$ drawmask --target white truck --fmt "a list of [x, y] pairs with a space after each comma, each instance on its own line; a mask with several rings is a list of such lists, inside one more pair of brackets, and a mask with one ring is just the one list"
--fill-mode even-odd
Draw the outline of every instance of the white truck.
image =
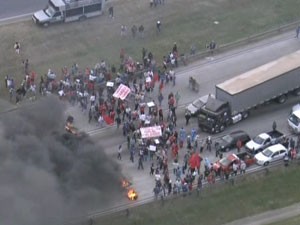
[[296, 104], [298, 105], [293, 106], [292, 110], [288, 119], [288, 125], [292, 131], [293, 132], [297, 134], [300, 133], [300, 104]]
[[49, 0], [47, 5], [45, 9], [35, 12], [31, 19], [37, 24], [45, 27], [50, 26], [48, 25], [52, 23], [63, 22], [69, 22], [79, 20], [83, 20], [90, 17], [101, 15], [103, 12], [105, 0]]
[[284, 134], [276, 130], [272, 130], [272, 131], [264, 133], [262, 133], [258, 135], [248, 142], [247, 142], [245, 146], [247, 151], [252, 154], [256, 154], [259, 152], [272, 145], [277, 144], [282, 142], [284, 137]]

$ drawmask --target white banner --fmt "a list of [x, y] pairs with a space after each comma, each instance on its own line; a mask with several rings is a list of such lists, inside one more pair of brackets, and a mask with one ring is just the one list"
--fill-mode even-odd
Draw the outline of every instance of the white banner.
[[160, 126], [155, 126], [151, 127], [148, 127], [140, 128], [140, 130], [142, 138], [149, 138], [160, 137], [162, 135], [162, 131]]
[[116, 91], [114, 92], [113, 97], [117, 98], [121, 98], [119, 99], [123, 100], [127, 97], [131, 90], [126, 85], [120, 84]]

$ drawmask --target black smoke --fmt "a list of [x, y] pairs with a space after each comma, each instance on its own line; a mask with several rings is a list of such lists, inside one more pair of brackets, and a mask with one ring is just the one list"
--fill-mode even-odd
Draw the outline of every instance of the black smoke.
[[119, 198], [124, 197], [120, 187], [121, 171], [117, 164], [104, 154], [101, 146], [95, 145], [87, 135], [76, 136], [65, 132], [64, 127], [65, 116], [62, 104], [55, 97], [49, 97], [33, 105], [22, 107], [18, 110], [1, 115], [0, 120], [0, 224], [11, 225], [48, 225], [61, 224], [69, 219], [81, 216], [109, 205], [109, 201]]

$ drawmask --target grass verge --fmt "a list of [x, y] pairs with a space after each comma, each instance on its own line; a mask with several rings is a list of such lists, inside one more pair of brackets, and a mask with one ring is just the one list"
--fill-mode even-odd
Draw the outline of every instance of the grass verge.
[[203, 224], [208, 225], [216, 225], [223, 224], [241, 218], [270, 210], [284, 207], [300, 201], [300, 196], [296, 190], [300, 179], [299, 166], [288, 168], [281, 168], [266, 174], [242, 178], [246, 179], [233, 186], [229, 185], [225, 185], [204, 191], [200, 197], [197, 197], [195, 192], [190, 196], [177, 198], [166, 201], [163, 205], [159, 202], [155, 202], [136, 208], [130, 209], [130, 216], [126, 217], [124, 213], [120, 213], [101, 218], [95, 223], [96, 225], [111, 224], [118, 225], [141, 224], [146, 225], [150, 224], [161, 225]]

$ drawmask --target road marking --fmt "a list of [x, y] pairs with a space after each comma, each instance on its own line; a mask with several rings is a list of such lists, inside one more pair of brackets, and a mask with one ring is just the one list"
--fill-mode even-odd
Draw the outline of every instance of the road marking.
[[15, 16], [2, 18], [0, 19], [0, 23], [6, 23], [11, 21], [12, 22], [16, 22], [20, 20], [21, 18], [21, 20], [30, 19], [31, 17], [34, 13], [33, 12], [31, 13], [23, 14]]

